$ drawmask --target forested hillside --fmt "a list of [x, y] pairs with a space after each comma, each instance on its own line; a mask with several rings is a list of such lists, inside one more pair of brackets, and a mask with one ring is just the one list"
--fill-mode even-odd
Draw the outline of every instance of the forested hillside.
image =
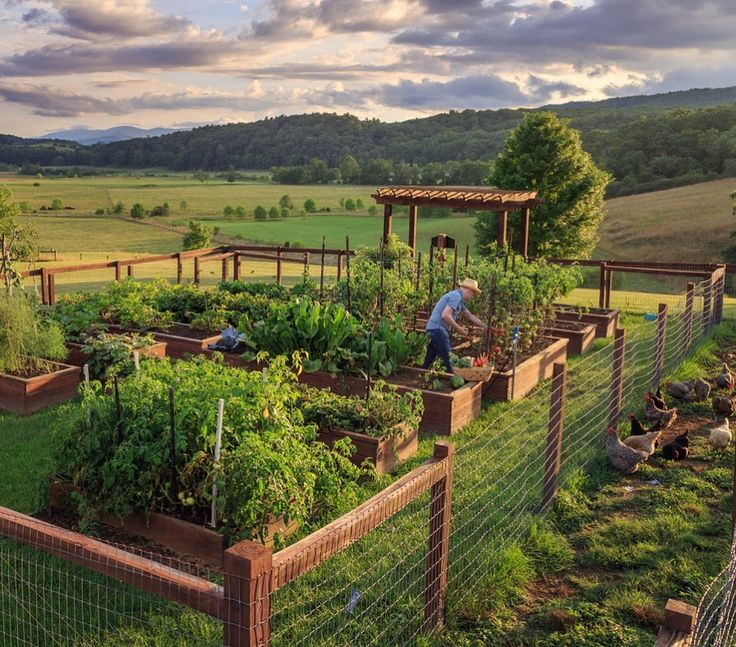
[[[252, 169], [299, 166], [316, 157], [335, 169], [350, 154], [362, 166], [374, 160], [389, 160], [383, 166], [385, 178], [372, 173], [362, 181], [391, 181], [395, 164], [423, 165], [465, 160], [493, 160], [500, 151], [507, 134], [522, 118], [526, 110], [465, 111], [394, 123], [360, 119], [350, 115], [314, 114], [268, 118], [257, 122], [203, 127], [164, 136], [88, 146], [57, 140], [25, 140], [10, 136], [0, 136], [0, 164], [58, 166], [70, 165], [127, 168], [163, 167], [173, 170], [224, 170], [230, 167]], [[736, 175], [736, 87], [713, 90], [699, 90], [547, 107], [570, 120], [572, 125], [582, 132], [584, 145], [598, 164], [612, 172], [617, 180], [610, 188], [609, 195], [623, 195]]]

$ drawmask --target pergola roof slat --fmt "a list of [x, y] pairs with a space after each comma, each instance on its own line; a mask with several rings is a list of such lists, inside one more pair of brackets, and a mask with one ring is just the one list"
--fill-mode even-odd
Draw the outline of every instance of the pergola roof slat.
[[478, 209], [494, 209], [500, 211], [512, 210], [524, 208], [533, 208], [539, 204], [534, 191], [518, 191], [504, 190], [491, 187], [467, 187], [389, 186], [378, 188], [372, 196], [378, 204], [397, 204], [413, 206], [429, 205], [438, 207]]

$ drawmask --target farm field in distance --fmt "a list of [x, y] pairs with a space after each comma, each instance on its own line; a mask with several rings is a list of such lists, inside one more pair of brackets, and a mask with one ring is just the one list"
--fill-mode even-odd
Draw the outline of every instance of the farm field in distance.
[[[320, 246], [324, 234], [327, 246], [343, 246], [345, 233], [350, 235], [351, 247], [376, 243], [382, 232], [381, 208], [377, 216], [368, 215], [373, 187], [341, 185], [296, 186], [258, 183], [229, 183], [217, 178], [202, 184], [187, 174], [143, 175], [57, 179], [2, 174], [0, 182], [13, 190], [15, 200], [27, 202], [36, 211], [58, 197], [64, 206], [73, 206], [74, 210], [35, 214], [25, 217], [39, 227], [42, 245], [78, 259], [79, 252], [135, 255], [176, 251], [182, 238], [176, 233], [125, 221], [113, 216], [94, 216], [95, 210], [110, 208], [120, 200], [127, 210], [137, 201], [147, 208], [169, 202], [172, 215], [157, 220], [165, 223], [182, 225], [192, 218], [220, 228], [223, 234], [242, 237], [245, 242], [276, 244], [297, 241], [307, 246]], [[607, 202], [608, 214], [601, 227], [601, 239], [593, 257], [616, 259], [644, 259], [652, 261], [720, 261], [720, 250], [727, 244], [729, 232], [735, 228], [729, 194], [736, 189], [736, 178], [612, 199]], [[250, 212], [259, 204], [269, 210], [285, 193], [291, 197], [297, 215], [306, 198], [313, 198], [318, 208], [330, 208], [330, 213], [320, 213], [258, 222], [253, 219], [225, 219], [222, 214], [225, 206], [241, 207]], [[431, 237], [441, 232], [455, 237], [462, 248], [473, 241], [473, 215], [457, 215], [447, 218], [424, 218], [420, 215], [418, 232], [419, 248], [425, 250]], [[363, 211], [346, 212], [340, 209], [339, 199], [362, 199]], [[405, 216], [395, 215], [393, 230], [405, 239], [408, 229]], [[186, 210], [180, 207], [182, 199], [187, 202]]]

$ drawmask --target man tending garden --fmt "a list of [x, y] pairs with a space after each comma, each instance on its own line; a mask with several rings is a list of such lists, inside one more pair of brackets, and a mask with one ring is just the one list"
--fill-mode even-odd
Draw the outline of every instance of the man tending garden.
[[429, 340], [423, 368], [428, 369], [438, 357], [442, 360], [448, 373], [452, 373], [453, 369], [450, 356], [452, 350], [449, 333], [452, 328], [462, 336], [467, 336], [468, 330], [457, 322], [458, 318], [463, 315], [475, 326], [486, 328], [486, 324], [465, 308], [465, 302], [480, 294], [477, 281], [468, 277], [462, 280], [456, 289], [446, 293], [439, 299], [430, 316], [426, 326], [426, 330]]

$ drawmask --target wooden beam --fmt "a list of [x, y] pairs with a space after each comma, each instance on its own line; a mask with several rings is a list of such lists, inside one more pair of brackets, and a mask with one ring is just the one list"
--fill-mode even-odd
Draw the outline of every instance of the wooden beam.
[[501, 248], [505, 247], [507, 242], [508, 218], [508, 211], [500, 211], [497, 216], [497, 245]]
[[385, 204], [384, 209], [383, 237], [384, 242], [388, 242], [388, 238], [392, 232], [392, 204]]
[[409, 221], [408, 244], [412, 250], [416, 249], [417, 228], [418, 212], [418, 207], [415, 205], [410, 205], [409, 208]]

